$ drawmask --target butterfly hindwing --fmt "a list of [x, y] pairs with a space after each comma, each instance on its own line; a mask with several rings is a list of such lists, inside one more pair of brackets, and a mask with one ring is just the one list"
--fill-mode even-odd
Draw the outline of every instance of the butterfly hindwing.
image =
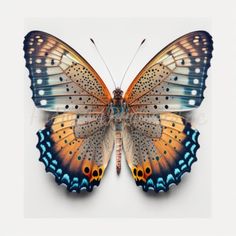
[[172, 113], [164, 113], [159, 116], [161, 129], [160, 136], [155, 138], [141, 133], [139, 129], [131, 126], [126, 126], [123, 133], [123, 145], [127, 161], [137, 185], [142, 187], [145, 192], [151, 189], [157, 192], [164, 191], [168, 191], [170, 185], [179, 183], [183, 174], [186, 172], [190, 172], [192, 163], [196, 161], [196, 152], [199, 147], [198, 140], [199, 132], [191, 128], [191, 126], [184, 118]]
[[[77, 114], [71, 113], [64, 113], [53, 118], [49, 121], [44, 130], [40, 130], [37, 134], [39, 138], [37, 146], [40, 151], [40, 160], [44, 163], [46, 170], [53, 174], [58, 184], [64, 183], [69, 191], [73, 191], [80, 192], [81, 189], [85, 189], [88, 191], [92, 191], [94, 186], [98, 186], [108, 163], [113, 149], [114, 141], [112, 128], [107, 123], [103, 123], [102, 127], [100, 127], [87, 135], [85, 135], [84, 130], [91, 130], [90, 128], [91, 124], [81, 121]], [[81, 129], [76, 131], [77, 126], [83, 127], [83, 133]]]
[[88, 113], [96, 113], [101, 112], [104, 108], [111, 100], [111, 96], [107, 88], [104, 83], [96, 72], [83, 57], [65, 43], [53, 36], [40, 31], [32, 31], [25, 36], [24, 46], [26, 65], [29, 71], [31, 80], [31, 87], [33, 94], [33, 99], [36, 106], [47, 111], [71, 111], [85, 114]]
[[125, 100], [129, 106], [131, 111], [137, 113], [156, 113], [165, 112], [188, 111], [200, 106], [203, 99], [203, 94], [205, 87], [205, 82], [207, 75], [207, 71], [210, 66], [210, 60], [212, 56], [213, 44], [211, 36], [206, 31], [196, 31], [183, 36], [173, 42], [152, 58], [136, 77], [129, 87], [125, 95]]

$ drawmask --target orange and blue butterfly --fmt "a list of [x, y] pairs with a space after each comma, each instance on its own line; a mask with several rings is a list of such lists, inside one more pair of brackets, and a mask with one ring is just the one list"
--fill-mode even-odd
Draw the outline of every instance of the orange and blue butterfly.
[[121, 157], [123, 149], [129, 167], [137, 185], [142, 187], [144, 191], [153, 190], [157, 192], [168, 191], [170, 185], [179, 183], [183, 174], [190, 171], [193, 163], [197, 160], [196, 153], [199, 147], [198, 140], [199, 134], [184, 117], [176, 113], [190, 111], [200, 106], [204, 97], [205, 83], [213, 49], [213, 43], [211, 35], [204, 31], [195, 31], [181, 37], [171, 43], [150, 60], [135, 78], [123, 96], [123, 91], [117, 86], [112, 97], [108, 89], [100, 77], [88, 62], [78, 53], [68, 45], [52, 35], [39, 31], [31, 31], [26, 35], [24, 43], [25, 59], [31, 81], [32, 97], [36, 107], [53, 114], [43, 130], [39, 130], [37, 134], [39, 139], [37, 146], [40, 152], [40, 161], [44, 163], [47, 172], [52, 172], [58, 184], [64, 183], [69, 191], [79, 192], [83, 190], [92, 191], [94, 186], [98, 186], [103, 176], [115, 146], [116, 156], [116, 168], [119, 175], [121, 168]]

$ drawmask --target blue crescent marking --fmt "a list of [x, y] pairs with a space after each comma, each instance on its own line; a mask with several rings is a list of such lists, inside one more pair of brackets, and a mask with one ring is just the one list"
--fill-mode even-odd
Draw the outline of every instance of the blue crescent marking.
[[188, 147], [190, 143], [190, 141], [187, 141], [185, 145], [185, 147]]
[[82, 182], [81, 180], [81, 185], [79, 186], [84, 186], [82, 185], [88, 186], [88, 182], [87, 179], [83, 178]]
[[191, 157], [188, 162], [189, 167], [194, 161], [194, 158], [192, 157]]
[[172, 174], [169, 174], [167, 177], [167, 182], [169, 185], [169, 182], [174, 181], [175, 183], [175, 180]]
[[150, 185], [154, 187], [154, 183], [152, 179], [150, 178], [149, 180], [148, 178], [147, 185]]
[[53, 159], [52, 164], [57, 165], [57, 161], [55, 159], [54, 161]]
[[46, 154], [50, 160], [51, 158], [52, 160], [52, 156], [50, 152], [47, 152]]
[[185, 159], [189, 159], [187, 158], [191, 155], [189, 154], [191, 153], [187, 152], [184, 157]]
[[68, 185], [70, 183], [70, 179], [68, 174], [64, 174], [61, 180], [62, 181], [66, 181]]
[[196, 138], [197, 132], [194, 132], [194, 134], [192, 136], [193, 141], [196, 142]]
[[184, 160], [180, 160], [179, 162], [179, 166], [180, 165], [184, 164]]
[[49, 163], [46, 157], [43, 157], [42, 159], [46, 167], [47, 166], [48, 166]]
[[156, 186], [158, 187], [156, 188], [162, 187], [160, 188], [165, 189], [165, 186], [163, 184], [159, 183], [158, 182]]
[[56, 169], [54, 165], [50, 164], [49, 167], [50, 168], [55, 171]]
[[46, 143], [48, 147], [51, 147], [51, 144], [48, 140]]
[[40, 141], [41, 143], [44, 139], [44, 136], [42, 132], [40, 130], [39, 132], [40, 137]]
[[187, 167], [187, 165], [185, 163], [182, 167], [181, 165], [181, 170], [185, 170]]
[[174, 171], [174, 174], [177, 176], [180, 172], [180, 171], [177, 167]]
[[194, 155], [194, 150], [196, 146], [194, 143], [191, 148], [192, 155], [193, 153]]
[[163, 178], [161, 177], [160, 176], [157, 180], [157, 182], [161, 184], [165, 184], [165, 182]]

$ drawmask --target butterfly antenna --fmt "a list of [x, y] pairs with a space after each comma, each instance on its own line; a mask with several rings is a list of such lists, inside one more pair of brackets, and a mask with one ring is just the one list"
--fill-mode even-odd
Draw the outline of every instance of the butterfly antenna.
[[108, 71], [111, 78], [116, 89], [116, 85], [113, 77], [105, 61], [103, 57], [98, 49], [98, 48], [95, 43], [95, 42], [91, 37], [90, 40], [93, 44], [94, 45], [96, 50], [100, 57], [106, 67], [107, 71]]
[[126, 70], [123, 76], [120, 84], [120, 89], [121, 87], [123, 82], [126, 75], [128, 71], [136, 56], [141, 47], [144, 43], [146, 40], [147, 39], [143, 39], [136, 51], [133, 57]]

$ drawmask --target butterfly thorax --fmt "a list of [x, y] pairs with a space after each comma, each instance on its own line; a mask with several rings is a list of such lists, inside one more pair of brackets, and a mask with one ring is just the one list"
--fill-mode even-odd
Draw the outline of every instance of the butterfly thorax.
[[113, 91], [114, 96], [112, 100], [112, 115], [116, 128], [118, 128], [118, 127], [122, 121], [122, 117], [124, 116], [125, 107], [122, 95], [123, 93], [124, 92], [120, 89], [118, 88]]

